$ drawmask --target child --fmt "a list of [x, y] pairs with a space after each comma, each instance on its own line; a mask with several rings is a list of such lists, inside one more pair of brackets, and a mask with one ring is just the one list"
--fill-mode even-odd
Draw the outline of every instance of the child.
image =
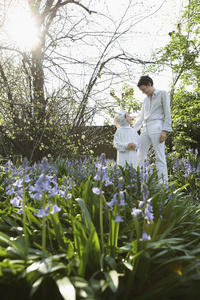
[[140, 142], [139, 137], [136, 130], [129, 125], [132, 123], [132, 119], [130, 116], [128, 112], [123, 112], [121, 113], [115, 117], [115, 122], [118, 129], [115, 133], [114, 138], [114, 146], [117, 150], [117, 164], [123, 167], [125, 167], [127, 163], [137, 169], [137, 150], [140, 146]]

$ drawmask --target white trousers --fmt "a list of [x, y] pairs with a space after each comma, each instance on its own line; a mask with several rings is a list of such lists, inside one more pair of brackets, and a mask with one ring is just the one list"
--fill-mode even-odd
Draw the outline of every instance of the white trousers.
[[165, 142], [159, 144], [159, 140], [162, 129], [162, 122], [160, 121], [151, 121], [146, 124], [141, 131], [140, 139], [141, 143], [137, 156], [138, 156], [138, 162], [140, 166], [143, 165], [145, 159], [147, 159], [147, 154], [151, 144], [152, 144], [154, 149], [156, 160], [156, 167], [158, 171], [158, 175], [160, 179], [160, 183], [164, 181], [165, 182], [167, 183], [168, 179], [168, 173], [166, 160], [165, 151]]

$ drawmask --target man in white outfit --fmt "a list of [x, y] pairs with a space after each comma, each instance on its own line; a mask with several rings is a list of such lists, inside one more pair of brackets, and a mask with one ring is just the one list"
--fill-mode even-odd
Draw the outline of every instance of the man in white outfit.
[[171, 121], [170, 104], [170, 100], [169, 96], [167, 92], [156, 89], [153, 86], [153, 80], [148, 76], [141, 76], [137, 85], [139, 88], [146, 96], [143, 102], [143, 104], [137, 120], [133, 127], [138, 131], [142, 127], [140, 136], [141, 146], [138, 151], [138, 162], [140, 166], [144, 163], [144, 161], [147, 157], [147, 153], [151, 144], [153, 145], [154, 150], [156, 158], [156, 165], [160, 182], [168, 182], [168, 175], [166, 159], [165, 154], [165, 141], [167, 137], [167, 132], [172, 131]]

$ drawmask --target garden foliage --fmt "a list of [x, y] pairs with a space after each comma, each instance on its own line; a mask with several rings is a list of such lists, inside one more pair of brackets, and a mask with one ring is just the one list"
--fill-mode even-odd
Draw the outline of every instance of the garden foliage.
[[98, 300], [162, 299], [195, 299], [199, 295], [200, 253], [199, 241], [200, 225], [199, 195], [200, 165], [197, 153], [189, 150], [181, 161], [171, 157], [168, 163], [170, 174], [169, 187], [158, 185], [157, 173], [151, 165], [146, 164], [144, 168], [135, 170], [129, 166], [124, 169], [117, 166], [114, 161], [106, 159], [104, 155], [96, 159], [90, 158], [79, 160], [58, 159], [53, 162], [43, 158], [41, 162], [30, 165], [25, 158], [21, 165], [9, 161], [1, 166], [0, 209], [0, 284], [1, 296], [3, 300], [63, 299], [67, 300], [84, 299]]

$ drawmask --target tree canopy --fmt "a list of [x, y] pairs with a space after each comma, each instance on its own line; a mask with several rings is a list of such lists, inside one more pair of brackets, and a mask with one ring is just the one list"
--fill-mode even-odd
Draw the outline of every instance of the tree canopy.
[[[105, 95], [105, 90], [112, 89], [114, 84], [125, 81], [129, 74], [128, 65], [141, 64], [146, 63], [132, 54], [123, 46], [123, 42], [133, 31], [134, 26], [149, 14], [149, 7], [145, 9], [142, 2], [134, 4], [129, 0], [124, 2], [124, 10], [116, 17], [110, 13], [103, 0], [99, 1], [51, 0], [39, 0], [14, 1], [10, 0], [1, 2], [1, 9], [2, 18], [0, 30], [1, 41], [0, 46], [0, 67], [1, 125], [0, 129], [1, 135], [1, 155], [6, 156], [17, 154], [27, 157], [31, 160], [36, 160], [46, 155], [61, 155], [73, 153], [85, 153], [76, 137], [76, 131], [80, 132], [81, 127], [84, 135], [88, 125], [92, 124], [95, 115], [100, 111], [109, 109], [112, 104]], [[19, 44], [10, 30], [17, 13], [18, 21], [14, 23], [16, 27], [24, 17], [22, 11], [34, 21], [36, 32], [36, 43], [28, 49]], [[27, 35], [26, 27], [30, 26], [27, 18], [27, 24], [21, 24], [21, 42]], [[85, 138], [84, 144], [87, 149], [87, 142]]]
[[199, 51], [200, 45], [200, 8], [198, 0], [188, 0], [180, 19], [173, 32], [169, 32], [170, 40], [168, 44], [158, 50], [154, 57], [156, 63], [150, 67], [150, 70], [157, 73], [161, 72], [166, 69], [171, 70], [172, 74], [171, 89], [170, 93], [171, 99], [171, 106], [173, 126], [173, 131], [170, 135], [169, 143], [171, 150], [175, 150], [177, 155], [183, 155], [188, 148], [197, 148], [200, 154], [200, 96], [199, 92], [200, 84], [200, 55]]

